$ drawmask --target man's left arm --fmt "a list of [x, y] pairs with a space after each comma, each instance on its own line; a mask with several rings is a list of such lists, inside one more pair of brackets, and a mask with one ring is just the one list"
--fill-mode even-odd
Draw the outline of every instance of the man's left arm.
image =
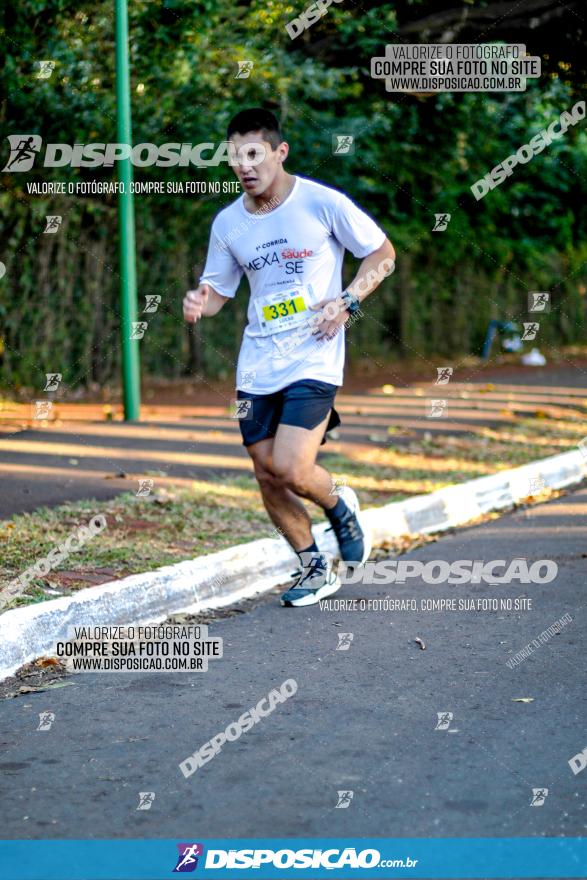
[[359, 310], [361, 302], [365, 300], [395, 268], [395, 250], [390, 240], [386, 237], [381, 246], [371, 253], [364, 257], [353, 280], [346, 288], [341, 295], [334, 300], [320, 303], [315, 308], [321, 308], [325, 318], [319, 324], [312, 335], [318, 340], [333, 338], [353, 313]]

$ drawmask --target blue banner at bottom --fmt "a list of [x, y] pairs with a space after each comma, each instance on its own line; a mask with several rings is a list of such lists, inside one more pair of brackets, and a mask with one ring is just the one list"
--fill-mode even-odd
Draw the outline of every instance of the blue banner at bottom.
[[587, 838], [569, 838], [381, 839], [196, 839], [190, 840], [36, 840], [0, 841], [0, 877], [4, 880], [165, 880], [183, 875], [230, 880], [253, 877], [265, 880], [294, 877], [304, 880], [327, 877], [336, 880], [351, 878], [413, 878], [485, 879], [502, 878], [517, 880], [524, 878], [587, 878]]

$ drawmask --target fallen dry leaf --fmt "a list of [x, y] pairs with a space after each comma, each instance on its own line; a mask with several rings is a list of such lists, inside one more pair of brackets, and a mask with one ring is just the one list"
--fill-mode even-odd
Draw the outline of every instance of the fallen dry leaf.
[[22, 686], [19, 689], [19, 693], [22, 694], [41, 692], [45, 691], [49, 689], [53, 689], [62, 688], [68, 686], [73, 685], [73, 682], [58, 682], [51, 684], [43, 685], [38, 687]]

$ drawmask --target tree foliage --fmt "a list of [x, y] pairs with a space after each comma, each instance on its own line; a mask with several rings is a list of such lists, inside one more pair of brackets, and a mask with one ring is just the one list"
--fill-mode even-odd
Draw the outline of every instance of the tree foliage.
[[[133, 0], [129, 3], [133, 142], [221, 142], [230, 116], [244, 106], [263, 104], [279, 113], [291, 148], [288, 169], [346, 191], [384, 226], [398, 251], [398, 270], [367, 303], [368, 319], [352, 328], [348, 355], [381, 361], [398, 350], [424, 358], [478, 352], [489, 318], [525, 318], [528, 290], [553, 290], [554, 306], [541, 339], [558, 344], [580, 340], [584, 331], [587, 134], [582, 123], [574, 127], [477, 203], [469, 187], [577, 101], [584, 78], [582, 46], [572, 24], [576, 5], [536, 0], [512, 3], [407, 1], [332, 5], [323, 19], [292, 42], [284, 24], [303, 11], [303, 2], [199, 0]], [[119, 354], [116, 197], [32, 196], [26, 190], [27, 181], [111, 179], [112, 169], [35, 169], [26, 174], [0, 173], [0, 258], [8, 270], [0, 283], [0, 378], [4, 384], [38, 386], [47, 371], [61, 372], [69, 384], [105, 383], [117, 374]], [[3, 63], [0, 134], [39, 133], [46, 143], [116, 142], [113, 2], [81, 4], [63, 0], [25, 0], [4, 7], [1, 26]], [[139, 303], [149, 294], [161, 294], [162, 302], [141, 345], [144, 368], [152, 374], [172, 376], [196, 369], [208, 376], [232, 374], [246, 312], [245, 288], [215, 321], [204, 322], [191, 340], [181, 318], [182, 292], [194, 283], [205, 257], [210, 223], [215, 213], [235, 196], [152, 195], [136, 197]], [[383, 82], [369, 77], [370, 57], [382, 54], [388, 41], [525, 42], [530, 53], [543, 55], [544, 74], [523, 93], [415, 95], [387, 93]], [[198, 168], [135, 168], [136, 180], [230, 180], [230, 167]], [[338, 132], [355, 136], [354, 155], [333, 156], [332, 135]], [[57, 235], [43, 235], [46, 214], [62, 214], [64, 224]], [[446, 233], [432, 232], [435, 212], [453, 215]], [[48, 80], [36, 79], [37, 63], [47, 58], [56, 64]], [[253, 61], [250, 78], [236, 79], [237, 61]]]

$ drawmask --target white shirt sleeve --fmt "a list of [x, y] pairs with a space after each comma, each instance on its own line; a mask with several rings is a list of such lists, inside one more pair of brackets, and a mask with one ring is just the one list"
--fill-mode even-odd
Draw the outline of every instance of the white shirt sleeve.
[[357, 258], [363, 258], [379, 248], [383, 243], [386, 237], [385, 232], [377, 225], [373, 219], [344, 194], [340, 194], [333, 207], [331, 218], [332, 233], [337, 240]]
[[212, 225], [205, 269], [198, 283], [209, 283], [220, 295], [230, 298], [234, 298], [243, 273], [243, 269], [236, 260], [229, 246], [218, 235], [216, 220]]

